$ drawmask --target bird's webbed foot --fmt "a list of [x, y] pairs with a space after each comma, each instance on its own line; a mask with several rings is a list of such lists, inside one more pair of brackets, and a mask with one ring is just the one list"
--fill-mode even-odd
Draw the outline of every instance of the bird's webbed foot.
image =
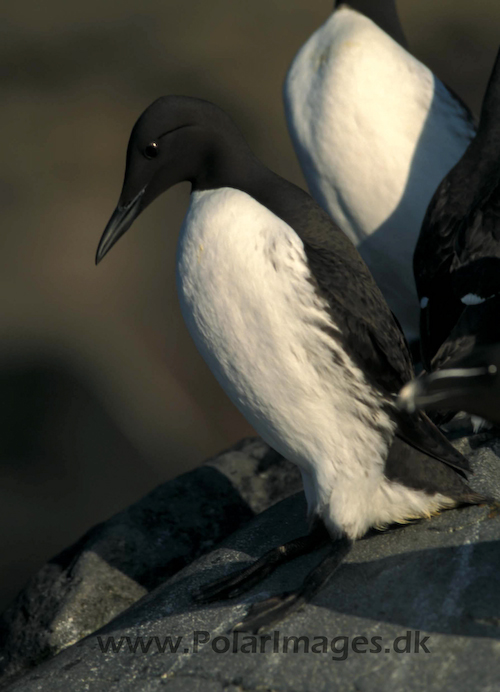
[[328, 554], [306, 577], [301, 587], [297, 590], [274, 596], [252, 605], [244, 619], [233, 628], [234, 631], [243, 631], [255, 634], [269, 629], [311, 600], [326, 584], [338, 568], [352, 547], [352, 542], [348, 537], [343, 537], [334, 542]]
[[276, 568], [285, 563], [318, 548], [330, 539], [323, 524], [318, 523], [309, 534], [295, 539], [270, 550], [250, 566], [236, 571], [213, 582], [201, 587], [192, 593], [193, 599], [199, 603], [209, 603], [219, 600], [234, 598], [250, 590], [253, 586], [272, 573]]

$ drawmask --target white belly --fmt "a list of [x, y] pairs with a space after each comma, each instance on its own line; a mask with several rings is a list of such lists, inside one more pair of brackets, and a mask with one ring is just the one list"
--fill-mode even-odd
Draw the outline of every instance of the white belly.
[[299, 51], [288, 73], [284, 88], [285, 107], [290, 133], [307, 182], [313, 195], [357, 246], [392, 309], [398, 317], [408, 338], [418, 338], [419, 307], [413, 278], [412, 257], [426, 208], [438, 184], [463, 153], [473, 134], [455, 100], [429, 70], [363, 15], [348, 8], [335, 11]]
[[230, 188], [194, 193], [180, 234], [177, 263], [178, 290], [183, 315], [195, 343], [222, 387], [247, 419], [267, 442], [300, 467], [305, 477], [310, 511], [328, 515], [332, 532], [349, 527], [351, 534], [360, 535], [371, 525], [379, 521], [379, 508], [370, 506], [380, 489], [387, 447], [381, 435], [363, 421], [363, 416], [374, 418], [391, 433], [394, 425], [381, 408], [381, 396], [368, 386], [362, 373], [321, 326], [334, 327], [311, 285], [302, 242], [291, 228], [247, 194]]

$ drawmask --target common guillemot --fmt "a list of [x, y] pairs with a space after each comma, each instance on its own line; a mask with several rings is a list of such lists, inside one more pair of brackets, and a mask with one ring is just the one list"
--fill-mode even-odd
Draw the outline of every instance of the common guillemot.
[[255, 605], [239, 628], [257, 631], [274, 623], [315, 595], [341, 561], [353, 542], [371, 528], [431, 515], [444, 508], [483, 500], [462, 480], [468, 464], [423, 414], [405, 415], [397, 410], [393, 397], [412, 376], [412, 365], [404, 336], [355, 247], [318, 204], [301, 189], [270, 171], [253, 155], [232, 120], [213, 104], [193, 98], [169, 96], [155, 101], [141, 116], [133, 128], [128, 147], [125, 178], [120, 199], [99, 243], [96, 259], [98, 263], [139, 215], [156, 197], [178, 182], [191, 181], [192, 190], [189, 207], [180, 232], [177, 259], [177, 282], [182, 312], [195, 343], [224, 390], [262, 437], [301, 469], [312, 529], [311, 534], [274, 549], [250, 568], [203, 588], [199, 600], [212, 600], [241, 593], [286, 560], [310, 551], [328, 536], [332, 541], [330, 553], [296, 592]]
[[427, 67], [409, 53], [394, 0], [351, 0], [347, 3], [336, 0], [333, 13], [299, 50], [290, 67], [284, 83], [284, 104], [289, 131], [305, 177], [312, 195], [354, 242], [411, 343], [419, 338], [419, 307], [412, 272], [412, 258], [426, 208], [439, 182], [460, 157], [474, 134], [474, 123], [469, 110]]
[[414, 272], [421, 308], [421, 344], [423, 364], [427, 371], [452, 367], [475, 348], [500, 342], [500, 334], [497, 325], [500, 305], [500, 51], [498, 52], [484, 97], [477, 133], [459, 161], [440, 183], [428, 207], [414, 254]]

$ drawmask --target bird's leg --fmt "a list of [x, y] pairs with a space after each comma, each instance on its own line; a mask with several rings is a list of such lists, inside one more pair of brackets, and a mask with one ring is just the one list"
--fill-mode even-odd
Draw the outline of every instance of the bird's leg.
[[200, 603], [208, 603], [218, 600], [236, 597], [249, 590], [256, 584], [274, 571], [279, 566], [289, 561], [314, 550], [331, 540], [322, 522], [317, 521], [309, 534], [295, 539], [270, 550], [250, 566], [234, 572], [211, 583], [204, 585], [192, 593], [193, 600]]
[[256, 634], [273, 626], [311, 600], [326, 584], [340, 565], [352, 547], [353, 541], [345, 536], [334, 542], [329, 553], [320, 564], [315, 567], [307, 576], [299, 589], [275, 596], [252, 605], [243, 621], [234, 626], [233, 631], [244, 631]]

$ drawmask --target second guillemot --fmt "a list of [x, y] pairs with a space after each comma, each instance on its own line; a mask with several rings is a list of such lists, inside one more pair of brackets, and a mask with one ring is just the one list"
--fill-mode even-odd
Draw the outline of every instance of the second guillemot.
[[351, 0], [347, 3], [336, 0], [333, 13], [299, 50], [291, 65], [284, 84], [285, 111], [290, 134], [311, 194], [355, 243], [391, 308], [399, 320], [410, 343], [418, 339], [419, 308], [412, 271], [413, 252], [427, 206], [439, 182], [460, 157], [474, 134], [474, 125], [469, 110], [431, 71], [408, 51], [394, 0]]
[[500, 386], [499, 382], [500, 350], [500, 53], [499, 49], [486, 90], [477, 134], [460, 160], [442, 181], [432, 199], [425, 217], [414, 258], [415, 277], [421, 301], [421, 343], [424, 366], [432, 371], [404, 386], [399, 397], [399, 406], [410, 413], [419, 408], [442, 412], [463, 410], [472, 415], [474, 430], [480, 429], [483, 419], [500, 425]]
[[[496, 58], [484, 97], [477, 133], [460, 160], [444, 178], [437, 188], [426, 213], [414, 255], [414, 273], [421, 306], [421, 344], [423, 364], [427, 371], [447, 367], [454, 367], [453, 363], [468, 355], [475, 347], [498, 343], [500, 337], [498, 322], [500, 299], [500, 50]], [[491, 305], [483, 306], [486, 301], [496, 301]]]
[[432, 515], [442, 509], [482, 500], [463, 480], [468, 464], [423, 414], [406, 415], [395, 408], [394, 396], [413, 374], [405, 339], [367, 268], [350, 240], [307, 193], [269, 170], [253, 154], [230, 118], [214, 104], [193, 98], [170, 96], [158, 99], [139, 117], [129, 140], [125, 178], [120, 199], [99, 243], [96, 260], [100, 261], [146, 207], [169, 187], [186, 180], [192, 183], [190, 204], [180, 232], [177, 257], [177, 283], [182, 312], [193, 339], [221, 386], [251, 424], [269, 444], [301, 468], [312, 533], [273, 550], [249, 569], [204, 588], [199, 598], [207, 600], [238, 595], [285, 560], [314, 549], [327, 535], [331, 541], [331, 551], [296, 592], [255, 605], [239, 628], [255, 631], [271, 625], [312, 597], [326, 581], [355, 541], [370, 528]]

